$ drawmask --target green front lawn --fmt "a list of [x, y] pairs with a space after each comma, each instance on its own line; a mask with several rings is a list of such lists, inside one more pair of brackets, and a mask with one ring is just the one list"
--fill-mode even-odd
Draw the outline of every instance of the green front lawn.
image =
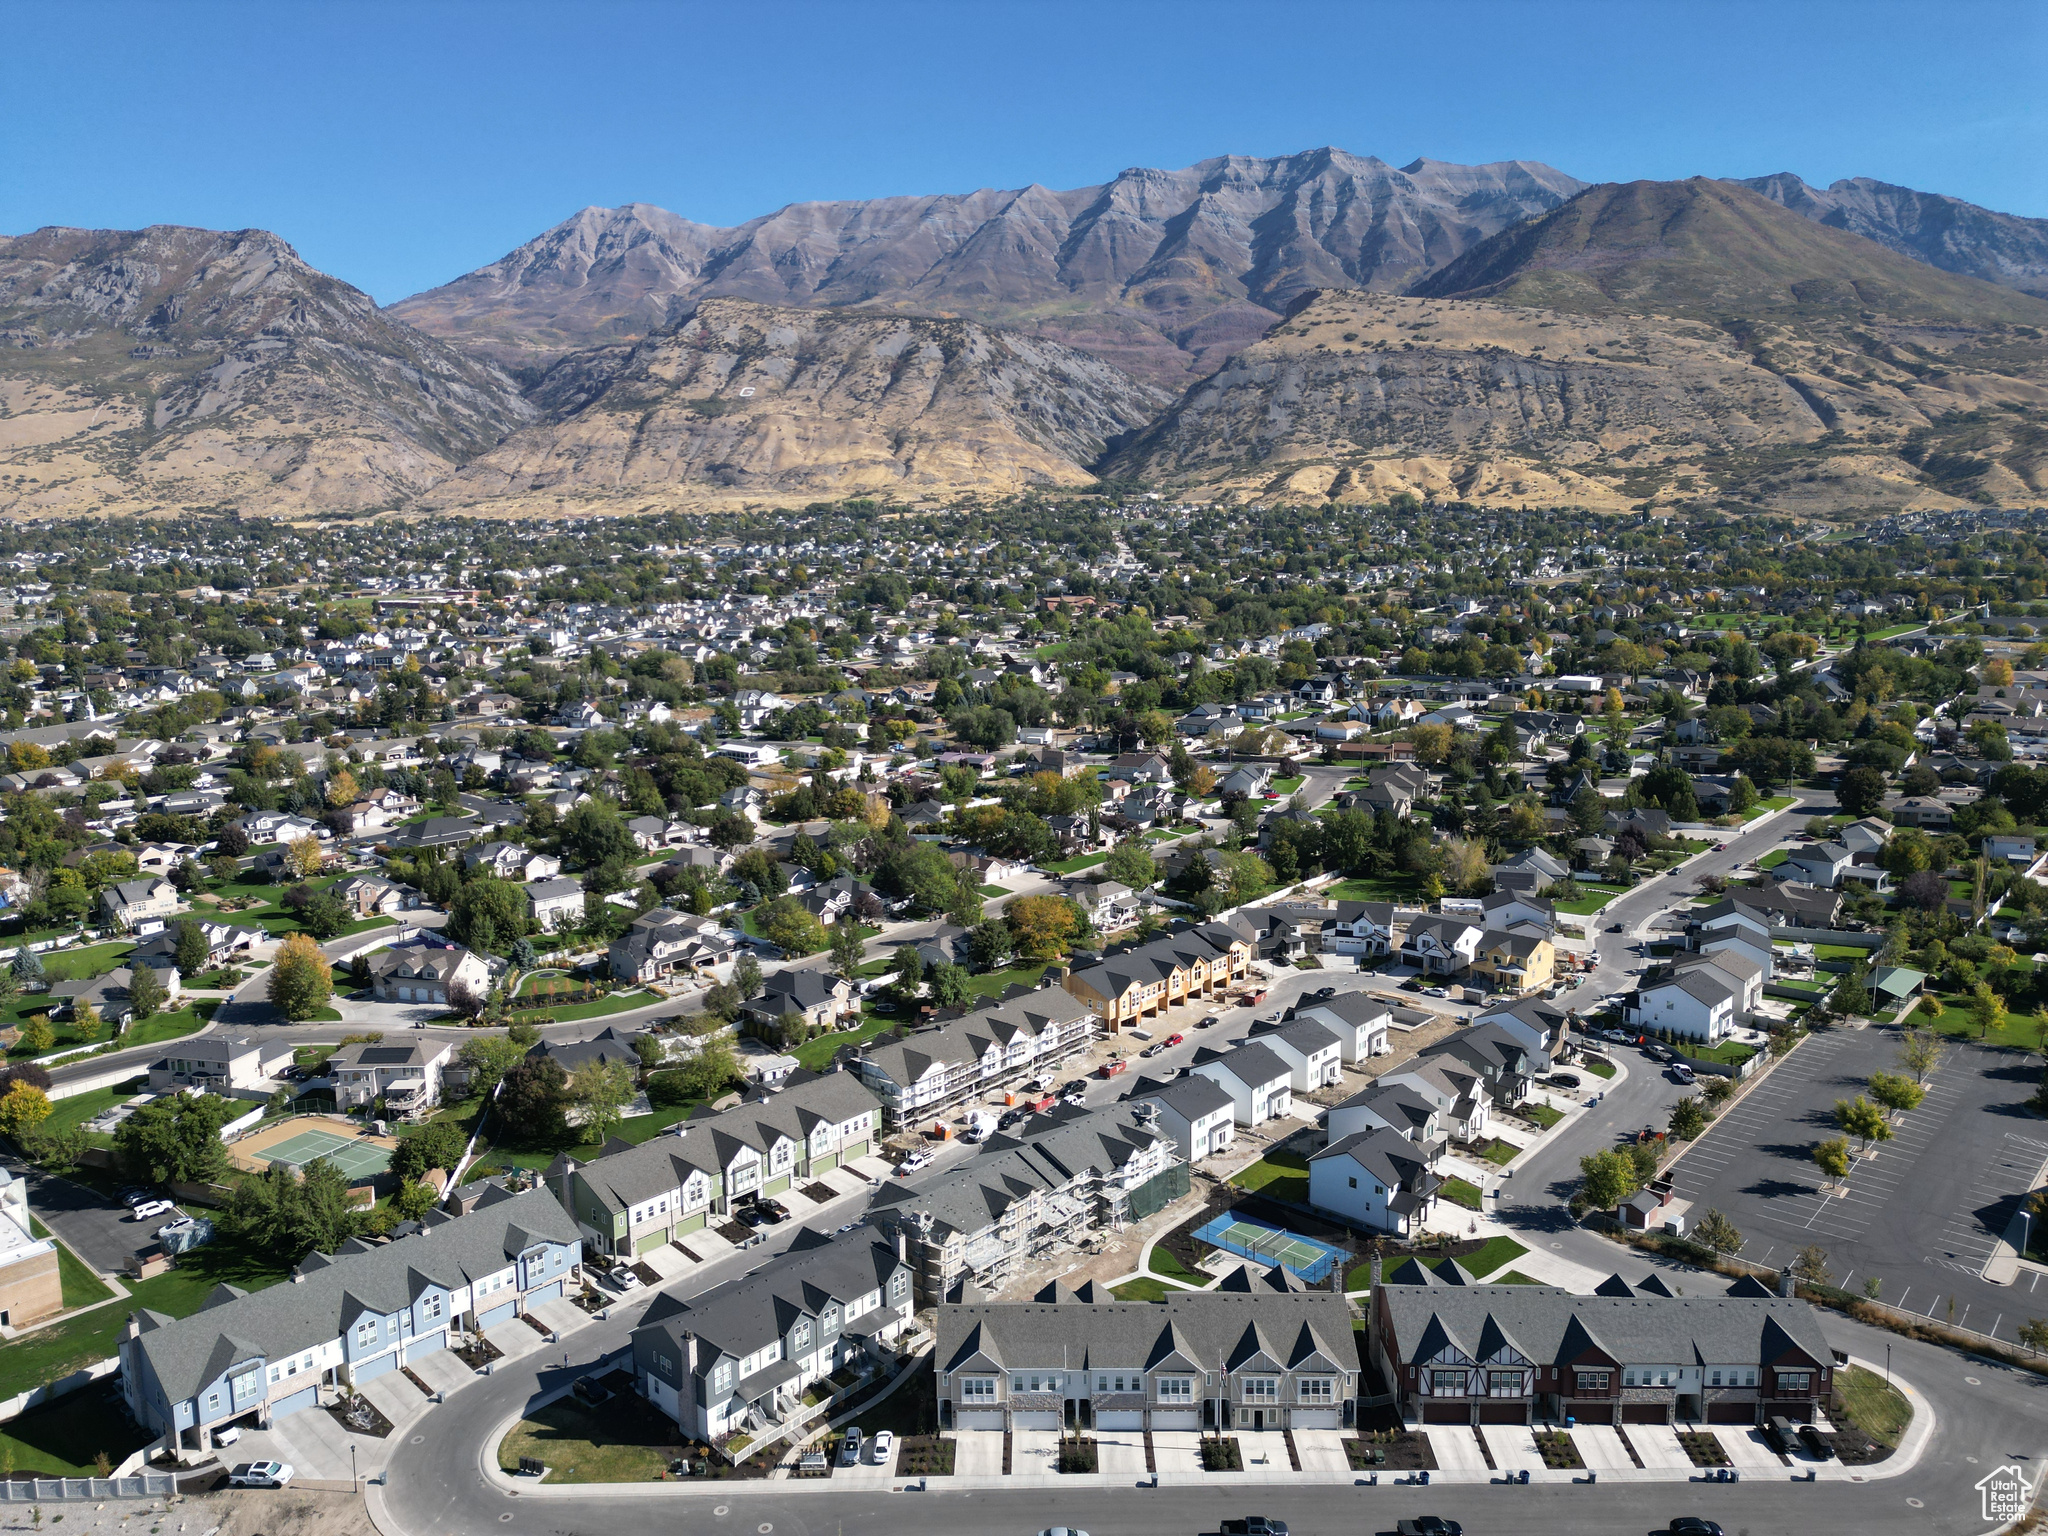
[[790, 1052], [807, 1069], [821, 1073], [827, 1068], [838, 1051], [847, 1046], [864, 1044], [892, 1027], [892, 1022], [887, 1016], [867, 1016], [853, 1029], [838, 1031], [816, 1037], [803, 1043]]
[[98, 977], [117, 967], [136, 946], [126, 941], [114, 941], [40, 956], [46, 978], [51, 981], [86, 980]]
[[286, 1277], [276, 1255], [251, 1251], [223, 1237], [182, 1257], [177, 1268], [150, 1279], [129, 1284], [132, 1305], [112, 1305], [43, 1327], [0, 1345], [0, 1398], [8, 1397], [114, 1355], [130, 1308], [150, 1308], [176, 1318], [195, 1313], [215, 1286], [226, 1281], [248, 1290], [261, 1289]]
[[1674, 1041], [1671, 1047], [1681, 1054], [1695, 1060], [1711, 1061], [1730, 1066], [1740, 1065], [1756, 1054], [1755, 1048], [1735, 1041], [1726, 1041], [1711, 1047], [1688, 1041]]
[[1546, 1130], [1559, 1123], [1564, 1117], [1562, 1112], [1545, 1103], [1528, 1102], [1518, 1107], [1517, 1113]]
[[1041, 867], [1058, 874], [1069, 875], [1097, 866], [1105, 862], [1108, 856], [1107, 851], [1079, 856], [1067, 860], [1043, 864]]
[[516, 1471], [522, 1456], [538, 1458], [548, 1466], [547, 1483], [610, 1483], [655, 1481], [683, 1451], [683, 1436], [674, 1421], [633, 1392], [622, 1392], [593, 1407], [572, 1396], [541, 1407], [522, 1420], [506, 1435], [499, 1448], [500, 1468]]
[[1587, 916], [1597, 913], [1616, 898], [1626, 893], [1625, 888], [1610, 886], [1593, 885], [1586, 882], [1577, 882], [1586, 894], [1574, 900], [1555, 902], [1557, 912], [1574, 915]]
[[1526, 1246], [1512, 1238], [1504, 1235], [1495, 1235], [1475, 1252], [1455, 1261], [1476, 1278], [1485, 1278], [1503, 1266], [1516, 1260], [1530, 1252]]
[[1283, 796], [1290, 796], [1300, 789], [1305, 781], [1305, 775], [1291, 775], [1273, 780], [1269, 786], [1269, 792]]
[[1047, 962], [1021, 964], [999, 971], [970, 976], [966, 981], [969, 991], [979, 996], [993, 997], [1014, 984], [1036, 989], [1043, 976]]
[[1577, 1064], [1585, 1070], [1604, 1079], [1612, 1079], [1616, 1074], [1618, 1069], [1615, 1065], [1604, 1060], [1600, 1061], [1584, 1060]]
[[1478, 1155], [1486, 1161], [1498, 1166], [1505, 1166], [1512, 1162], [1521, 1149], [1499, 1138], [1494, 1138], [1484, 1148], [1480, 1149]]
[[1517, 1270], [1510, 1270], [1504, 1273], [1491, 1277], [1489, 1283], [1512, 1285], [1537, 1285], [1543, 1283]]
[[[191, 1034], [201, 1029], [219, 1002], [210, 999], [183, 1009], [160, 1013], [130, 1026], [118, 1039], [123, 1046], [154, 1044]], [[51, 1020], [54, 1039], [51, 1052], [116, 1041], [116, 1033], [103, 1020], [97, 1028], [86, 1032], [69, 1020]], [[19, 1028], [31, 1015], [48, 1012], [57, 1002], [44, 993], [15, 998], [0, 1008], [0, 1024]], [[19, 1042], [7, 1054], [18, 1060], [38, 1054]]]
[[[109, 1464], [117, 1465], [150, 1439], [128, 1416], [122, 1404], [117, 1383], [110, 1380], [86, 1387], [29, 1411], [0, 1426], [0, 1453], [10, 1474], [18, 1476], [36, 1473], [57, 1477], [95, 1476], [94, 1453], [103, 1452]], [[51, 1530], [63, 1516], [59, 1513], [49, 1523]]]
[[1147, 1277], [1141, 1277], [1112, 1288], [1112, 1294], [1124, 1301], [1155, 1302], [1163, 1301], [1170, 1295], [1185, 1294], [1176, 1288], [1168, 1286], [1159, 1280]]
[[1837, 1372], [1836, 1386], [1843, 1399], [1846, 1419], [1880, 1443], [1895, 1448], [1911, 1420], [1913, 1411], [1910, 1402], [1881, 1375], [1859, 1366], [1852, 1365]]
[[978, 892], [986, 899], [999, 899], [1010, 894], [1008, 889], [999, 885], [984, 882], [977, 887]]
[[1262, 1192], [1275, 1199], [1305, 1204], [1308, 1196], [1308, 1161], [1302, 1154], [1276, 1149], [1230, 1177], [1230, 1184], [1248, 1192]]
[[1152, 1273], [1196, 1287], [1208, 1286], [1211, 1277], [1192, 1272], [1164, 1247], [1155, 1245], [1150, 1253], [1147, 1267]]
[[1772, 869], [1785, 862], [1789, 855], [1789, 851], [1781, 848], [1772, 850], [1757, 861], [1758, 867], [1762, 869]]
[[1481, 1208], [1482, 1196], [1480, 1189], [1464, 1179], [1453, 1176], [1443, 1179], [1439, 1193], [1441, 1197], [1475, 1212]]
[[648, 1006], [661, 1000], [655, 994], [643, 990], [619, 991], [588, 1002], [532, 1010], [561, 1022], [592, 1018]]

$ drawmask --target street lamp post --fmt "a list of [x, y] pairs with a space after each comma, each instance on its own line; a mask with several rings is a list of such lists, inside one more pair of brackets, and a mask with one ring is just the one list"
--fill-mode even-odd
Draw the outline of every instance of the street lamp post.
[[351, 1458], [352, 1489], [359, 1486], [359, 1475], [357, 1469], [357, 1448], [355, 1442], [350, 1442], [349, 1447]]

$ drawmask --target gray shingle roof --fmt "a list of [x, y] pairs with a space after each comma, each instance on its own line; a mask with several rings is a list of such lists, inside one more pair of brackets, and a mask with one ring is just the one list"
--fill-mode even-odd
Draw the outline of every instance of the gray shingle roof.
[[938, 1370], [1040, 1368], [1076, 1369], [1186, 1366], [1192, 1370], [1257, 1368], [1266, 1361], [1275, 1369], [1320, 1368], [1355, 1372], [1357, 1359], [1348, 1304], [1334, 1293], [1179, 1292], [1158, 1303], [1097, 1302], [944, 1304], [937, 1309]]

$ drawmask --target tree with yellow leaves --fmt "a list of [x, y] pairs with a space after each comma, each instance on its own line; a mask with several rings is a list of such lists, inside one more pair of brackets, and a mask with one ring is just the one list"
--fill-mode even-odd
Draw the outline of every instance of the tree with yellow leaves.
[[341, 768], [330, 775], [326, 787], [325, 796], [328, 806], [339, 809], [352, 805], [361, 797], [358, 782], [348, 768]]
[[52, 1114], [52, 1106], [44, 1090], [30, 1083], [15, 1081], [0, 1102], [0, 1130], [16, 1141]]
[[310, 833], [288, 843], [285, 850], [285, 865], [294, 876], [302, 880], [318, 875], [324, 868], [326, 855], [318, 838]]

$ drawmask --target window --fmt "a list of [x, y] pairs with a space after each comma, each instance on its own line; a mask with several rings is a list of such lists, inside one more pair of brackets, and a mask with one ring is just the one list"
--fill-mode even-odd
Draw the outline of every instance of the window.
[[1744, 1385], [1753, 1386], [1757, 1386], [1757, 1373], [1755, 1369], [1747, 1369], [1744, 1374]]
[[715, 1369], [713, 1376], [713, 1389], [722, 1392], [730, 1388], [732, 1377], [732, 1365], [728, 1362], [719, 1364]]
[[1325, 1377], [1302, 1378], [1298, 1383], [1298, 1400], [1303, 1403], [1329, 1405], [1334, 1401], [1334, 1379]]
[[907, 1276], [905, 1272], [900, 1271], [891, 1278], [889, 1288], [891, 1296], [900, 1298], [905, 1292], [907, 1285]]
[[1355, 1190], [1358, 1186], [1358, 1181], [1355, 1176], [1348, 1179], [1348, 1187]]
[[1785, 1371], [1781, 1370], [1776, 1373], [1778, 1390], [1782, 1393], [1805, 1393], [1811, 1390], [1814, 1376], [1808, 1371]]
[[1605, 1394], [1610, 1390], [1611, 1372], [1604, 1370], [1575, 1370], [1575, 1391], [1579, 1394]]
[[839, 1325], [839, 1315], [836, 1309], [828, 1309], [821, 1318], [821, 1329], [823, 1333], [828, 1334], [835, 1332]]
[[1186, 1404], [1192, 1401], [1192, 1378], [1184, 1377], [1164, 1377], [1157, 1380], [1158, 1397], [1161, 1402]]
[[1710, 1386], [1718, 1387], [1722, 1385], [1722, 1372], [1718, 1369], [1711, 1371]]
[[436, 1294], [427, 1297], [421, 1309], [423, 1316], [429, 1321], [438, 1320], [442, 1314], [442, 1298]]
[[1248, 1402], [1278, 1402], [1278, 1381], [1274, 1378], [1251, 1377], [1242, 1379], [1241, 1386], [1243, 1399]]
[[1431, 1395], [1440, 1396], [1462, 1396], [1466, 1394], [1467, 1382], [1467, 1373], [1462, 1370], [1434, 1370], [1429, 1373], [1432, 1382]]
[[207, 1395], [207, 1409], [210, 1414], [218, 1411], [221, 1399], [219, 1392], [212, 1392]]
[[792, 1331], [792, 1345], [798, 1349], [803, 1349], [808, 1346], [810, 1339], [810, 1324], [806, 1321], [798, 1321]]
[[374, 1320], [361, 1323], [356, 1332], [357, 1343], [366, 1346], [376, 1343], [378, 1336], [378, 1325]]
[[996, 1398], [996, 1380], [991, 1377], [963, 1377], [961, 1381], [960, 1394], [962, 1402], [993, 1403]]
[[1489, 1372], [1488, 1379], [1489, 1397], [1521, 1397], [1524, 1393], [1524, 1377], [1522, 1372], [1515, 1370]]

